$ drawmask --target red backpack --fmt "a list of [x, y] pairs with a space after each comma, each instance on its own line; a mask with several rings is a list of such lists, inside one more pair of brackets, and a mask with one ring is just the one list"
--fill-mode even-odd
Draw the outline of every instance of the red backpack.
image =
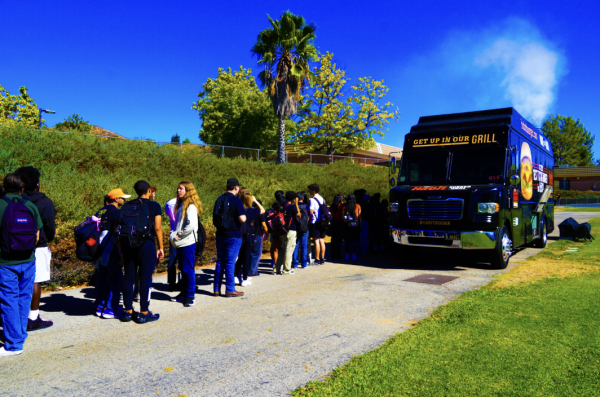
[[268, 213], [266, 217], [267, 223], [270, 233], [277, 236], [281, 236], [287, 234], [289, 229], [289, 225], [286, 226], [285, 222], [284, 213], [280, 212], [272, 210], [272, 211]]

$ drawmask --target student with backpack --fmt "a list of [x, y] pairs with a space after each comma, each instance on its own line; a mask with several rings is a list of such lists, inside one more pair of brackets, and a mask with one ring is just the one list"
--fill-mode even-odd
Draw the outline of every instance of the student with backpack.
[[[242, 197], [242, 201], [246, 216], [246, 220], [242, 228], [242, 243], [236, 264], [235, 275], [238, 280], [240, 285], [245, 287], [251, 285], [251, 277], [249, 277], [251, 272], [252, 254], [252, 247], [255, 235], [257, 231], [254, 224], [256, 220], [260, 220], [261, 215], [265, 214], [265, 211], [261, 204], [251, 195], [247, 191]], [[259, 230], [260, 236], [262, 239], [262, 230]]]
[[39, 191], [40, 187], [40, 171], [32, 166], [20, 167], [16, 172], [25, 175], [29, 181], [22, 196], [36, 205], [43, 223], [43, 227], [40, 232], [40, 237], [35, 250], [36, 271], [28, 323], [27, 327], [27, 331], [33, 331], [49, 327], [53, 325], [53, 321], [46, 321], [41, 318], [39, 311], [39, 307], [41, 296], [41, 283], [46, 282], [50, 280], [51, 259], [51, 252], [48, 245], [54, 238], [56, 232], [55, 213], [54, 205], [51, 199]]
[[286, 207], [284, 214], [284, 226], [286, 233], [281, 235], [281, 249], [276, 266], [276, 274], [285, 275], [293, 275], [294, 273], [291, 267], [292, 264], [293, 254], [296, 244], [297, 228], [297, 221], [301, 216], [298, 205], [298, 197], [296, 193], [292, 191], [288, 191], [285, 195], [288, 204]]
[[[271, 266], [275, 273], [275, 267], [281, 248], [281, 244], [280, 235], [286, 232], [285, 231], [279, 230], [273, 230], [272, 225], [273, 222], [277, 222], [276, 226], [283, 225], [283, 211], [285, 210], [286, 201], [284, 195], [284, 191], [279, 190], [274, 193], [276, 201], [266, 215], [267, 224], [269, 229], [271, 248], [270, 246]], [[282, 221], [282, 222], [276, 221], [279, 217]]]
[[356, 201], [356, 197], [352, 194], [350, 194], [347, 199], [342, 211], [342, 216], [344, 224], [345, 254], [345, 259], [349, 260], [351, 256], [353, 260], [357, 260], [359, 248], [360, 228], [361, 206]]
[[323, 265], [325, 262], [325, 252], [326, 248], [324, 240], [327, 228], [332, 219], [329, 209], [327, 208], [325, 199], [319, 195], [320, 189], [317, 184], [312, 184], [308, 186], [309, 193], [313, 196], [310, 200], [309, 208], [311, 216], [309, 227], [310, 231], [310, 235], [313, 239], [315, 247], [315, 265]]
[[292, 264], [293, 269], [298, 268], [299, 264], [303, 270], [309, 267], [309, 217], [309, 200], [306, 192], [298, 192], [298, 209], [300, 212], [300, 217], [297, 221], [297, 229], [296, 244], [293, 255]]
[[239, 297], [245, 294], [235, 290], [235, 282], [234, 277], [235, 267], [235, 263], [238, 256], [242, 242], [242, 226], [246, 219], [245, 211], [241, 200], [236, 196], [239, 191], [239, 181], [235, 178], [231, 178], [227, 180], [227, 188], [226, 193], [219, 197], [215, 202], [213, 214], [213, 223], [217, 230], [216, 235], [217, 260], [215, 269], [214, 296], [221, 296], [221, 287], [224, 274], [225, 276], [226, 288], [225, 297]]
[[[263, 240], [265, 240], [268, 235], [268, 230], [266, 217], [267, 213], [266, 211], [263, 213], [253, 221], [254, 236], [253, 238], [251, 250], [251, 259], [250, 272], [249, 276], [253, 277], [261, 275], [258, 271], [259, 264], [262, 256], [263, 244]], [[259, 203], [262, 207], [262, 202], [257, 199], [256, 207]]]
[[189, 307], [194, 306], [195, 302], [196, 283], [195, 262], [196, 243], [198, 242], [198, 238], [199, 225], [198, 219], [202, 212], [202, 206], [194, 185], [188, 181], [183, 181], [179, 183], [177, 191], [176, 218], [176, 229], [170, 233], [170, 238], [171, 244], [177, 248], [177, 255], [180, 259], [182, 276], [182, 286], [180, 294], [171, 301], [183, 302], [184, 307]]
[[104, 206], [96, 213], [96, 217], [100, 219], [99, 229], [102, 230], [100, 245], [103, 247], [101, 255], [94, 264], [97, 270], [96, 277], [96, 302], [97, 310], [96, 315], [104, 319], [119, 319], [125, 316], [124, 310], [120, 307], [120, 299], [123, 283], [122, 257], [115, 240], [114, 232], [117, 226], [119, 215], [119, 209], [131, 196], [124, 193], [122, 189], [118, 188], [110, 191], [104, 198]]
[[0, 314], [4, 337], [4, 345], [0, 350], [0, 357], [21, 354], [27, 335], [27, 328], [36, 269], [35, 258], [35, 249], [40, 237], [40, 231], [44, 226], [37, 207], [32, 202], [22, 197], [24, 191], [28, 183], [26, 176], [18, 173], [10, 173], [3, 180], [5, 195], [0, 198]]
[[[150, 186], [148, 182], [142, 180], [135, 183], [134, 189], [138, 197], [124, 204], [120, 211], [116, 233], [119, 245], [124, 258], [125, 268], [123, 295], [124, 304], [126, 313], [121, 321], [128, 322], [132, 320], [141, 324], [158, 320], [160, 316], [149, 311], [150, 292], [152, 284], [152, 277], [157, 261], [164, 257], [162, 228], [162, 210], [159, 204], [150, 200]], [[133, 312], [133, 292], [136, 268], [140, 273], [140, 313]], [[156, 237], [159, 247], [157, 251], [154, 241]]]

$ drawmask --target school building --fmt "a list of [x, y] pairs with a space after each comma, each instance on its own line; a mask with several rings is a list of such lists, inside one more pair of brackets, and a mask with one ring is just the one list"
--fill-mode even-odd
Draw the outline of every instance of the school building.
[[557, 189], [564, 190], [585, 191], [594, 190], [594, 185], [596, 185], [596, 189], [600, 189], [600, 166], [587, 166], [583, 167], [571, 166], [559, 166], [553, 168], [554, 180], [554, 188]]
[[402, 154], [402, 148], [400, 148], [376, 142], [375, 147], [368, 149], [344, 149], [344, 153], [337, 153], [333, 155], [327, 155], [322, 152], [302, 153], [293, 151], [294, 149], [292, 145], [286, 145], [286, 152], [287, 162], [292, 163], [319, 164], [325, 164], [337, 161], [352, 161], [353, 163], [367, 166], [378, 165], [386, 165], [393, 156], [398, 162], [401, 158]]

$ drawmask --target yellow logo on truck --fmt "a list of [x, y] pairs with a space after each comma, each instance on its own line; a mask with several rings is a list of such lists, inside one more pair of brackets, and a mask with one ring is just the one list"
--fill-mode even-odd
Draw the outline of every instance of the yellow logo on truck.
[[532, 157], [530, 148], [527, 142], [523, 142], [521, 149], [521, 156], [520, 160], [521, 170], [520, 169], [521, 177], [521, 191], [522, 195], [525, 200], [531, 200], [533, 193], [533, 178]]

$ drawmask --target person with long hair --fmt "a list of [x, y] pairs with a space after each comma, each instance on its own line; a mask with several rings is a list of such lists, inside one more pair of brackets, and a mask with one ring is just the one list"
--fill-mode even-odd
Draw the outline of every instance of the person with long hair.
[[357, 260], [358, 258], [360, 233], [360, 227], [361, 207], [358, 203], [354, 194], [350, 194], [347, 198], [342, 211], [344, 224], [345, 254], [345, 259], [349, 260], [351, 255], [353, 260]]
[[172, 243], [177, 249], [177, 255], [180, 260], [181, 271], [182, 275], [182, 291], [172, 301], [183, 302], [185, 307], [192, 307], [195, 303], [196, 280], [195, 275], [195, 258], [196, 244], [198, 241], [198, 218], [202, 212], [202, 205], [195, 188], [191, 182], [187, 181], [183, 181], [179, 183], [177, 190], [176, 217], [176, 229], [170, 235], [170, 239]]
[[[274, 272], [275, 270], [275, 265], [277, 262], [279, 254], [281, 247], [281, 241], [280, 237], [271, 232], [270, 235], [270, 248], [271, 266]], [[270, 216], [277, 216], [277, 214], [282, 212], [282, 208], [279, 202], [277, 201], [273, 203], [272, 207], [269, 212]]]
[[[280, 236], [275, 235], [271, 233], [270, 238], [271, 248], [270, 246], [271, 266], [274, 271], [275, 269], [275, 265], [278, 259], [279, 253], [281, 249], [281, 241]], [[284, 196], [284, 192], [278, 189], [274, 194], [276, 201], [273, 205], [271, 211], [270, 209], [270, 214], [283, 212], [287, 206], [287, 202]]]
[[341, 249], [343, 239], [343, 235], [344, 231], [343, 226], [344, 224], [342, 211], [343, 213], [343, 196], [338, 194], [339, 195], [335, 195], [332, 203], [330, 207], [330, 212], [333, 218], [331, 224], [330, 230], [331, 236], [331, 260], [338, 260], [342, 258]]
[[251, 285], [251, 279], [249, 277], [252, 254], [252, 245], [256, 231], [254, 223], [265, 211], [261, 204], [251, 195], [247, 191], [241, 199], [246, 213], [246, 220], [242, 229], [242, 245], [240, 249], [238, 259], [236, 263], [235, 275], [240, 285], [244, 287]]

